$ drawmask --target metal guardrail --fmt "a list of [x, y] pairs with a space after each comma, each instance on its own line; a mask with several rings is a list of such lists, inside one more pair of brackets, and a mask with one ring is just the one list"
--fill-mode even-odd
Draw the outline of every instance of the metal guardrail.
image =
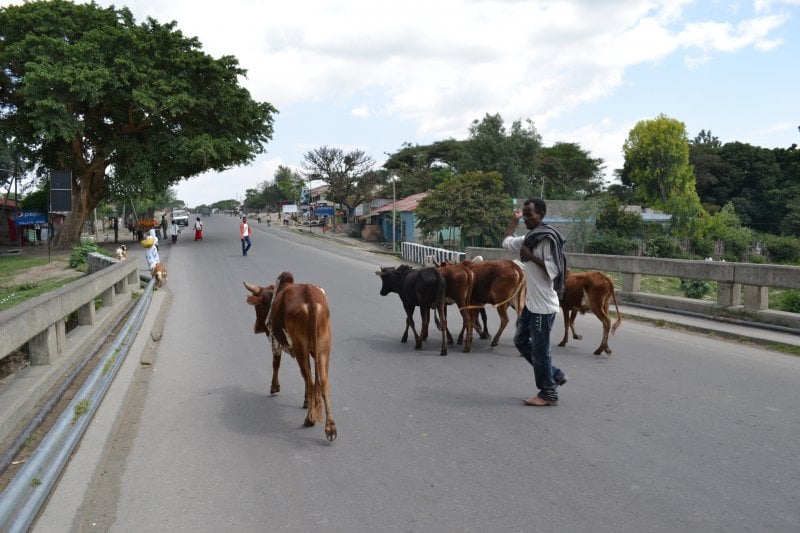
[[131, 315], [112, 345], [108, 349], [84, 384], [39, 445], [0, 496], [0, 531], [17, 532], [27, 531], [51, 493], [70, 457], [88, 426], [124, 360], [142, 324], [151, 300], [154, 281], [151, 280]]

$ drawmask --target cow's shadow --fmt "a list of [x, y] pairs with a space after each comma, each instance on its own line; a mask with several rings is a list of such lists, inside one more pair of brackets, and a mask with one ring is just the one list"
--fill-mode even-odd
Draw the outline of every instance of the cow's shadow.
[[224, 427], [230, 431], [240, 435], [257, 436], [280, 439], [295, 445], [299, 444], [316, 445], [330, 445], [324, 434], [324, 422], [318, 422], [313, 428], [302, 425], [306, 415], [306, 409], [302, 408], [303, 398], [302, 387], [298, 394], [291, 391], [283, 392], [273, 395], [269, 393], [269, 383], [265, 381], [263, 391], [247, 390], [237, 386], [229, 386], [216, 389], [212, 392], [222, 398], [223, 406], [220, 416]]

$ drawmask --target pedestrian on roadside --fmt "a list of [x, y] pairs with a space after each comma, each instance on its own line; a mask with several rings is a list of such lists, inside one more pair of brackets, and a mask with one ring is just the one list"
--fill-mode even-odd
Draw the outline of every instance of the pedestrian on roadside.
[[165, 214], [162, 214], [162, 218], [160, 224], [162, 236], [162, 238], [166, 240], [167, 236], [168, 228], [168, 223]]
[[180, 229], [178, 227], [176, 220], [172, 220], [172, 224], [170, 227], [171, 244], [176, 244], [177, 242], [178, 234], [180, 233]]
[[[525, 305], [517, 321], [514, 343], [521, 355], [533, 368], [536, 387], [540, 390], [536, 396], [523, 400], [526, 405], [535, 406], [557, 405], [559, 397], [556, 387], [567, 383], [567, 376], [562, 370], [552, 365], [550, 335], [559, 306], [559, 294], [563, 294], [566, 274], [566, 264], [563, 251], [564, 240], [557, 230], [543, 222], [546, 212], [546, 203], [539, 198], [526, 200], [522, 211], [516, 209], [509, 223], [502, 244], [502, 248], [518, 253], [523, 265], [526, 283], [526, 294]], [[521, 217], [529, 232], [523, 236], [514, 236]]]
[[158, 244], [159, 240], [155, 229], [150, 229], [148, 235], [148, 239], [152, 239], [152, 244], [145, 249], [145, 256], [148, 266], [148, 268], [151, 272], [154, 266], [154, 265], [160, 262], [160, 257], [158, 251]]
[[240, 236], [242, 251], [243, 256], [247, 256], [247, 253], [251, 246], [250, 235], [250, 228], [246, 216], [243, 216], [240, 225]]
[[196, 217], [196, 222], [194, 223], [195, 237], [195, 241], [199, 240], [203, 240], [202, 232], [203, 228], [203, 224], [199, 217]]

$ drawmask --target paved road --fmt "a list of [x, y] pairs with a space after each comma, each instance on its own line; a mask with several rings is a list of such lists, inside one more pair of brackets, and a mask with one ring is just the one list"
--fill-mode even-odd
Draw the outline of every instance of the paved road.
[[[438, 356], [438, 343], [429, 341], [421, 352], [399, 342], [404, 317], [397, 296], [380, 297], [376, 267], [394, 260], [324, 241], [297, 236], [280, 228], [257, 227], [249, 257], [241, 256], [235, 219], [219, 216], [206, 219], [205, 242], [193, 242], [185, 231], [176, 247], [166, 248], [170, 301], [162, 318], [166, 327], [153, 353], [154, 365], [138, 371], [115, 438], [110, 441], [87, 503], [76, 508], [77, 519], [53, 501], [35, 529], [39, 531], [294, 531], [633, 531], [798, 531], [800, 522], [800, 358], [627, 320], [612, 340], [612, 358], [590, 355], [599, 343], [600, 326], [594, 317], [579, 317], [577, 324], [585, 339], [554, 350], [555, 360], [571, 376], [557, 408], [531, 408], [520, 401], [533, 393], [532, 373], [511, 345], [511, 331], [507, 331], [496, 349], [479, 340], [469, 355], [453, 349], [448, 357]], [[268, 395], [271, 364], [265, 337], [252, 335], [254, 312], [246, 304], [241, 280], [268, 285], [283, 269], [293, 272], [298, 282], [315, 282], [326, 288], [333, 313], [334, 347], [331, 365], [332, 403], [340, 437], [332, 444], [325, 441], [322, 427], [303, 428], [302, 383], [294, 361], [284, 358], [281, 393]], [[553, 338], [561, 337], [560, 321]]]

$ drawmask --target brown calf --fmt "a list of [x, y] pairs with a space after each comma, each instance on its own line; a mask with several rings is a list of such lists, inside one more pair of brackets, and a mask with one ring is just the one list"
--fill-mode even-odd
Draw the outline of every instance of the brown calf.
[[[575, 332], [574, 321], [578, 313], [584, 314], [587, 310], [591, 310], [603, 324], [603, 337], [600, 345], [593, 355], [600, 355], [602, 351], [611, 356], [612, 352], [608, 345], [609, 330], [613, 335], [621, 323], [622, 318], [619, 310], [614, 288], [614, 281], [604, 273], [595, 271], [576, 273], [568, 272], [564, 294], [559, 304], [563, 311], [565, 323], [565, 330], [564, 337], [558, 346], [566, 346], [570, 329], [574, 339], [579, 340], [583, 338]], [[612, 327], [609, 315], [610, 302], [613, 299], [618, 317]]]

